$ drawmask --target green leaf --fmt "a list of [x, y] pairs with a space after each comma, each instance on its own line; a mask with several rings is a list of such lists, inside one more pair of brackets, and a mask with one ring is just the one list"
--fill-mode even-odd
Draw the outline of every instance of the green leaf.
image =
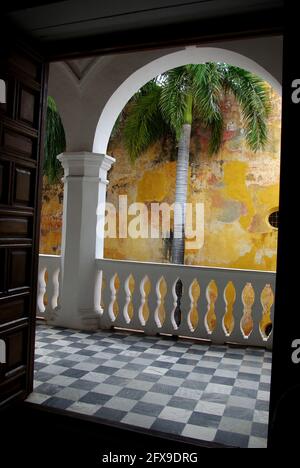
[[50, 184], [54, 183], [58, 181], [62, 173], [60, 162], [57, 159], [57, 155], [65, 151], [66, 145], [66, 140], [63, 126], [56, 104], [53, 98], [49, 96], [47, 100], [46, 130], [45, 139], [43, 172], [47, 177]]
[[124, 136], [125, 146], [129, 154], [131, 160], [134, 161], [149, 147], [170, 131], [165, 121], [162, 116], [161, 110], [159, 105], [161, 92], [161, 87], [152, 82], [150, 87], [147, 86], [147, 94], [143, 88], [136, 96], [132, 103], [129, 115], [128, 115], [124, 124]]
[[163, 79], [161, 88], [160, 105], [161, 112], [164, 119], [171, 128], [176, 136], [178, 142], [180, 137], [183, 124], [186, 123], [187, 97], [190, 93], [190, 77], [187, 67], [183, 66], [171, 70], [162, 75]]
[[239, 104], [242, 112], [243, 125], [248, 146], [254, 151], [264, 148], [268, 140], [268, 130], [267, 121], [271, 108], [270, 98], [266, 83], [257, 76], [245, 70], [232, 66], [228, 66], [228, 72], [224, 84], [225, 88], [233, 93]]

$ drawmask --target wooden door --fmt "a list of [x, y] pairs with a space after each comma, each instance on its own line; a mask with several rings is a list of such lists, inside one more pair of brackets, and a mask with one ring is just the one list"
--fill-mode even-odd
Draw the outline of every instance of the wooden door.
[[0, 65], [0, 75], [2, 91], [5, 87], [5, 102], [0, 104], [0, 406], [19, 398], [23, 400], [32, 389], [35, 325], [37, 274], [39, 234], [39, 194], [41, 183], [41, 158], [43, 142], [43, 122], [47, 68], [40, 57], [22, 45], [15, 45], [1, 50]]

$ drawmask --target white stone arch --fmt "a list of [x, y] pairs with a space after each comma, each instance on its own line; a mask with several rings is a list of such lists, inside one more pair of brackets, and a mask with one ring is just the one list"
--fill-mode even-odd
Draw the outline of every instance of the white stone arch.
[[93, 145], [93, 153], [101, 153], [106, 154], [110, 136], [115, 122], [118, 116], [128, 101], [142, 86], [155, 77], [173, 68], [184, 65], [204, 63], [209, 61], [216, 62], [224, 62], [245, 69], [258, 75], [270, 84], [277, 93], [281, 96], [281, 85], [275, 77], [259, 64], [246, 56], [230, 50], [226, 49], [210, 47], [200, 47], [193, 46], [187, 47], [183, 50], [168, 54], [152, 61], [134, 72], [120, 85], [108, 100], [101, 113], [96, 129]]

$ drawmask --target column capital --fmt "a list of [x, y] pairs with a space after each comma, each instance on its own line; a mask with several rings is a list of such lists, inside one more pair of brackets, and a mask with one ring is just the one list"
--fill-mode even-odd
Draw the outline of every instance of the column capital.
[[58, 159], [61, 163], [64, 169], [64, 177], [73, 176], [96, 177], [100, 177], [100, 170], [103, 171], [103, 170], [107, 172], [115, 161], [113, 157], [103, 154], [83, 151], [81, 152], [64, 152], [57, 156]]

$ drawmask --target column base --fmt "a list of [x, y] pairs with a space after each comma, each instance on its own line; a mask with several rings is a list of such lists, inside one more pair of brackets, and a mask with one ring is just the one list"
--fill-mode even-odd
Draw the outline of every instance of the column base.
[[90, 309], [79, 309], [76, 314], [69, 315], [63, 314], [61, 307], [58, 307], [50, 313], [45, 315], [47, 325], [62, 327], [84, 331], [94, 331], [100, 329], [100, 321], [101, 311], [97, 311]]

